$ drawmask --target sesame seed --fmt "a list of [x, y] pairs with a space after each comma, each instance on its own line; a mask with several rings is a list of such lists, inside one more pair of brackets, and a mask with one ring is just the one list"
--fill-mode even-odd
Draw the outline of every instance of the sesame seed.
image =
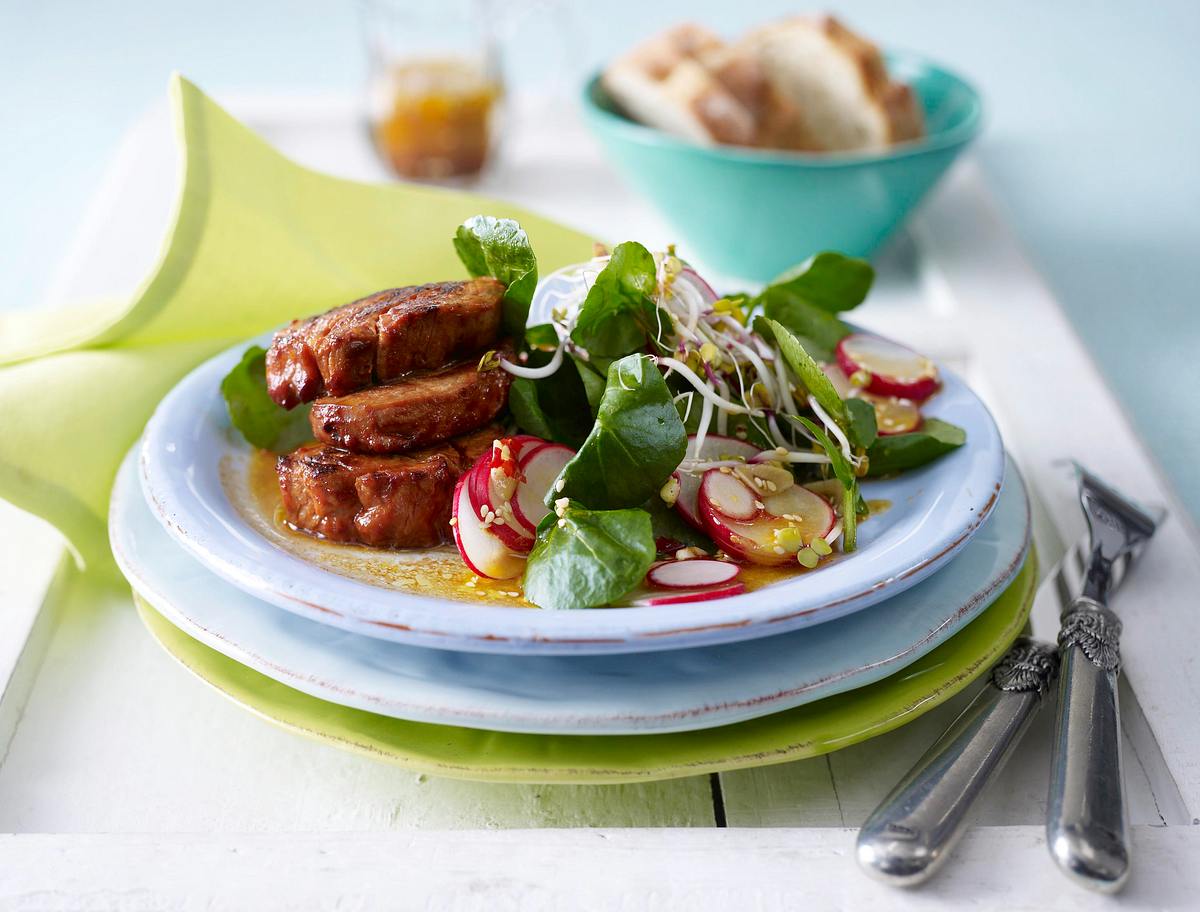
[[457, 525], [457, 519], [456, 517], [452, 517], [449, 522], [449, 525], [453, 526]]

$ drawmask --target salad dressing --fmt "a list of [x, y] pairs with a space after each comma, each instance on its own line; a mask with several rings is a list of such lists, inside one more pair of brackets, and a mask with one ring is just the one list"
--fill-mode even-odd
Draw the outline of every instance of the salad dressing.
[[396, 64], [377, 84], [373, 134], [380, 153], [400, 176], [424, 179], [437, 179], [474, 174], [483, 168], [492, 144], [496, 109], [502, 93], [498, 82], [472, 61], [452, 59], [425, 59]]
[[[522, 597], [520, 580], [490, 580], [476, 576], [466, 567], [452, 544], [430, 549], [407, 551], [383, 550], [359, 545], [327, 541], [295, 529], [285, 519], [275, 468], [276, 454], [256, 449], [244, 464], [231, 463], [221, 465], [221, 479], [231, 502], [252, 526], [274, 544], [290, 554], [329, 571], [363, 583], [425, 596], [511, 607], [536, 608]], [[793, 577], [804, 568], [759, 566], [742, 564], [739, 578], [749, 592]]]

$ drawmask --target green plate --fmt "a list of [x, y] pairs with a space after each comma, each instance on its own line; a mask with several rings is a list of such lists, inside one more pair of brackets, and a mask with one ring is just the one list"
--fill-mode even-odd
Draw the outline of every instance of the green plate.
[[416, 771], [447, 777], [496, 782], [597, 783], [666, 779], [796, 760], [834, 751], [895, 729], [949, 699], [992, 666], [1027, 623], [1037, 576], [1037, 558], [1032, 552], [1025, 565], [1004, 593], [967, 627], [910, 666], [874, 684], [773, 715], [713, 729], [675, 733], [619, 736], [575, 736], [502, 733], [405, 721], [329, 703], [294, 690], [240, 664], [193, 639], [135, 597], [142, 620], [163, 647], [186, 668], [236, 702], [282, 727]]

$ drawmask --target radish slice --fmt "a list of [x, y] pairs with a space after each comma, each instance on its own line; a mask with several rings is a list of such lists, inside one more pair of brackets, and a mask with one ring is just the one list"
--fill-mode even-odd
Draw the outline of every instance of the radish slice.
[[822, 363], [821, 369], [831, 383], [837, 393], [843, 400], [849, 398], [858, 391], [849, 380], [846, 374], [837, 363], [829, 364]]
[[723, 472], [719, 469], [711, 469], [704, 474], [699, 495], [699, 502], [702, 516], [706, 509], [713, 511], [726, 518], [742, 521], [749, 521], [754, 519], [762, 509], [762, 502], [758, 500], [754, 491], [737, 477], [730, 473]]
[[800, 485], [794, 485], [785, 490], [763, 499], [764, 509], [756, 519], [748, 522], [733, 520], [716, 511], [705, 501], [702, 488], [701, 507], [707, 533], [727, 552], [753, 563], [764, 565], [781, 565], [794, 561], [797, 552], [818, 537], [825, 538], [835, 528], [836, 516], [830, 503], [822, 496]]
[[511, 552], [500, 539], [490, 531], [473, 511], [468, 491], [466, 475], [459, 479], [455, 490], [453, 531], [456, 545], [465, 563], [476, 574], [482, 577], [494, 579], [509, 579], [519, 576], [525, 568], [525, 559]]
[[[510, 474], [516, 475], [521, 457], [536, 447], [545, 445], [546, 441], [530, 435], [518, 435], [507, 438], [497, 438], [490, 450], [479, 458], [490, 462], [489, 467], [502, 466], [507, 462]], [[496, 504], [492, 497], [495, 492], [490, 490], [491, 477], [487, 471], [482, 471], [475, 478], [470, 493], [476, 512], [483, 505], [494, 510]], [[496, 442], [508, 446], [508, 461], [504, 460], [496, 449]]]
[[[735, 438], [711, 434], [706, 436], [699, 455], [699, 459], [716, 461], [725, 458], [748, 461], [759, 453], [759, 447]], [[684, 519], [697, 530], [704, 531], [704, 525], [699, 511], [698, 500], [699, 490], [703, 472], [692, 473], [679, 471], [674, 474], [680, 483], [680, 489], [676, 498], [675, 507]], [[689, 436], [686, 459], [696, 459], [694, 435]]]
[[633, 606], [657, 606], [704, 601], [739, 595], [745, 592], [745, 585], [739, 581], [735, 581], [726, 585], [688, 591], [678, 591], [667, 594], [650, 595], [634, 599], [629, 603]]
[[918, 406], [913, 400], [891, 396], [881, 396], [866, 392], [856, 387], [850, 382], [845, 373], [837, 364], [822, 365], [822, 369], [838, 394], [842, 399], [859, 398], [872, 404], [876, 417], [877, 431], [880, 436], [886, 436], [911, 432], [921, 427], [922, 417]]
[[718, 300], [719, 296], [707, 281], [700, 276], [695, 270], [690, 267], [686, 267], [680, 272], [679, 279], [685, 279], [695, 288], [699, 291], [704, 299], [706, 304], [711, 304]]
[[922, 416], [918, 405], [909, 399], [878, 396], [868, 393], [861, 393], [860, 398], [872, 404], [875, 411], [878, 435], [885, 436], [907, 433], [917, 430], [922, 422]]
[[[491, 468], [499, 468], [503, 470], [503, 474], [514, 479], [519, 475], [519, 457], [522, 450], [531, 438], [497, 438], [490, 449], [479, 457], [470, 470], [469, 494], [476, 512], [483, 508], [494, 511], [498, 502], [506, 499], [503, 491], [493, 488]], [[515, 479], [512, 486], [515, 492]]]
[[656, 553], [661, 554], [673, 555], [678, 551], [683, 548], [687, 547], [686, 543], [676, 539], [660, 536], [655, 539]]
[[515, 494], [519, 489], [519, 475], [516, 465], [509, 466], [514, 475], [506, 475], [503, 470], [495, 467], [492, 452], [483, 454], [465, 475], [468, 497], [474, 515], [482, 520], [486, 517], [490, 519], [489, 530], [509, 548], [520, 553], [527, 553], [532, 549], [535, 532], [518, 519], [512, 506]]
[[494, 515], [493, 531], [509, 548], [524, 553], [530, 551], [534, 543], [535, 529], [516, 514], [514, 504], [522, 479], [520, 461], [523, 456], [548, 444], [539, 438], [528, 435], [518, 435], [513, 437], [497, 439], [490, 450], [481, 456], [469, 471], [468, 486], [469, 496], [476, 515], [482, 517]]
[[850, 379], [861, 370], [870, 376], [864, 388], [869, 392], [883, 396], [891, 396], [918, 401], [926, 399], [937, 390], [939, 382], [937, 368], [931, 360], [893, 341], [878, 336], [856, 333], [845, 337], [837, 344], [836, 355], [840, 368]]
[[524, 525], [532, 536], [540, 522], [549, 512], [544, 500], [563, 468], [575, 455], [574, 451], [563, 445], [548, 443], [526, 450], [520, 462], [520, 472], [522, 479], [511, 502], [512, 510], [518, 521]]
[[725, 584], [733, 581], [740, 573], [741, 567], [731, 562], [707, 559], [670, 560], [657, 564], [648, 573], [646, 579], [650, 585], [663, 589], [698, 589]]

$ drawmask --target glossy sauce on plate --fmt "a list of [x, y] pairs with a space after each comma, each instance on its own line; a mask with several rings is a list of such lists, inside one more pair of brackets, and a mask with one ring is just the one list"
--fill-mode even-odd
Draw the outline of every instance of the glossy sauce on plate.
[[[357, 581], [384, 588], [460, 601], [479, 602], [514, 607], [536, 607], [524, 599], [520, 580], [486, 580], [470, 572], [451, 543], [433, 549], [403, 550], [384, 550], [353, 544], [328, 541], [293, 528], [285, 519], [275, 469], [276, 455], [266, 451], [254, 451], [245, 461], [227, 460], [221, 467], [222, 482], [231, 503], [254, 529], [282, 550], [322, 568]], [[809, 572], [818, 572], [839, 556], [835, 554], [810, 571], [798, 566], [781, 568], [742, 564], [739, 578], [748, 592]], [[873, 515], [890, 507], [888, 500], [869, 501]]]

